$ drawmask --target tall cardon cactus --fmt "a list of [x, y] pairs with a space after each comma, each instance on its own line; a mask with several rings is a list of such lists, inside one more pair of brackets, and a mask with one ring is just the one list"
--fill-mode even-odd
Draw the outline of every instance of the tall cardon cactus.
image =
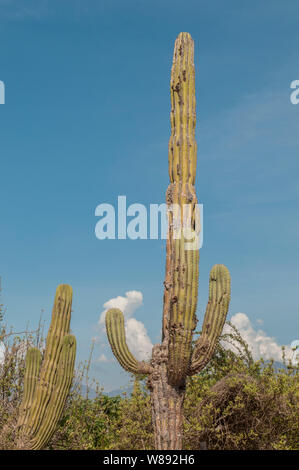
[[[199, 247], [197, 242], [190, 249], [190, 240], [185, 229], [187, 224], [193, 231], [195, 240], [198, 234], [197, 200], [195, 191], [196, 157], [195, 126], [196, 122], [195, 95], [194, 43], [189, 33], [181, 33], [176, 40], [171, 75], [171, 135], [169, 143], [169, 172], [170, 182], [166, 195], [169, 215], [166, 262], [166, 270], [164, 286], [164, 300], [162, 330], [162, 342], [153, 347], [151, 359], [148, 363], [137, 361], [129, 350], [126, 343], [123, 313], [117, 309], [110, 309], [106, 315], [106, 327], [108, 338], [114, 354], [124, 369], [135, 374], [148, 374], [148, 382], [151, 393], [152, 416], [156, 449], [182, 449], [182, 411], [187, 376], [199, 373], [210, 360], [224, 325], [229, 306], [230, 296], [230, 273], [224, 265], [215, 265], [210, 272], [209, 297], [200, 337], [192, 349], [192, 340], [197, 321], [196, 312], [198, 291]], [[183, 212], [187, 207], [188, 216], [186, 219]]]
[[59, 285], [56, 291], [51, 322], [46, 341], [46, 347], [43, 359], [40, 351], [36, 348], [31, 348], [27, 351], [25, 363], [24, 389], [22, 402], [20, 406], [17, 425], [18, 435], [17, 448], [36, 450], [44, 448], [54, 432], [63, 410], [72, 383], [76, 350], [76, 338], [69, 333], [70, 327], [72, 300], [72, 288], [68, 285]]

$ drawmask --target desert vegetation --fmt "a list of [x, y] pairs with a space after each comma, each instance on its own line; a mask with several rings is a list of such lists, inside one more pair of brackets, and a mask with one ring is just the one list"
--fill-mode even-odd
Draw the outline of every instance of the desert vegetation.
[[[273, 362], [253, 359], [247, 345], [235, 328], [230, 333], [222, 336], [207, 367], [197, 375], [187, 379], [186, 392], [183, 408], [183, 448], [192, 450], [199, 449], [225, 449], [294, 450], [299, 448], [299, 369], [286, 361], [279, 367]], [[105, 449], [150, 450], [155, 448], [154, 435], [150, 405], [150, 397], [145, 376], [131, 377], [133, 389], [131, 394], [126, 393], [113, 397], [106, 395], [97, 383], [88, 379], [91, 358], [77, 366], [71, 390], [54, 433], [44, 448], [58, 450], [96, 450]], [[23, 396], [26, 352], [32, 347], [38, 346], [43, 352], [45, 345], [41, 330], [15, 335], [2, 322], [1, 337], [5, 346], [0, 366], [0, 449], [15, 449], [18, 441], [17, 425]], [[223, 346], [228, 339], [239, 347], [233, 351]], [[87, 383], [88, 387], [82, 387]]]

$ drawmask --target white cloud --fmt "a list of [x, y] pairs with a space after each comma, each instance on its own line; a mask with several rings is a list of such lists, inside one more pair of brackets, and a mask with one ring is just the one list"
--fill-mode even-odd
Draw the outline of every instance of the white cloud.
[[153, 345], [149, 337], [148, 337], [146, 329], [143, 323], [139, 321], [134, 318], [129, 318], [125, 324], [126, 335], [128, 347], [138, 360], [147, 360], [150, 358]]
[[143, 296], [141, 292], [133, 290], [126, 292], [126, 297], [120, 296], [111, 299], [105, 302], [103, 306], [105, 310], [101, 313], [100, 317], [99, 324], [104, 324], [105, 320], [105, 316], [108, 309], [113, 308], [117, 308], [121, 310], [125, 318], [128, 318], [134, 315], [135, 310], [141, 306], [143, 301]]
[[[134, 312], [143, 304], [143, 297], [142, 292], [133, 290], [126, 292], [125, 297], [121, 296], [111, 299], [103, 304], [104, 309], [100, 316], [99, 325], [103, 325], [105, 322], [105, 316], [108, 309], [113, 308], [117, 308], [121, 310], [124, 316], [126, 337], [127, 343], [130, 350], [138, 360], [147, 360], [150, 358], [152, 347], [153, 346], [146, 329], [143, 323], [135, 318], [133, 318]], [[107, 362], [102, 354], [103, 357], [101, 362]]]
[[[257, 360], [261, 358], [268, 360], [273, 359], [280, 362], [282, 361], [282, 346], [277, 343], [275, 339], [269, 336], [261, 329], [255, 330], [248, 316], [243, 313], [237, 313], [231, 317], [230, 321], [239, 331], [242, 337], [248, 345], [254, 359]], [[291, 349], [288, 345], [285, 350], [287, 358], [291, 356]], [[224, 326], [224, 333], [229, 333], [231, 330], [228, 324]], [[232, 345], [226, 344], [227, 347], [233, 350], [236, 350]]]
[[97, 362], [112, 362], [111, 358], [110, 361], [106, 356], [105, 354], [101, 354], [99, 358], [98, 357]]
[[5, 351], [5, 347], [3, 343], [1, 341], [0, 343], [0, 364], [2, 364], [4, 360]]

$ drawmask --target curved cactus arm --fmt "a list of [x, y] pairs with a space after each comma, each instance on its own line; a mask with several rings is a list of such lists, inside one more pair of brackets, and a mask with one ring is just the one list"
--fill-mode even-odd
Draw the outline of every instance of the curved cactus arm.
[[17, 428], [21, 430], [25, 423], [33, 402], [33, 399], [37, 382], [38, 380], [42, 357], [41, 356], [41, 352], [36, 348], [29, 348], [26, 354], [25, 365], [24, 383], [23, 392], [23, 396], [21, 404], [19, 410], [19, 415], [17, 424]]
[[196, 323], [195, 313], [197, 303], [199, 248], [186, 249], [189, 242], [184, 228], [197, 229], [195, 222], [197, 200], [194, 186], [196, 173], [196, 151], [195, 128], [196, 121], [195, 96], [194, 43], [189, 33], [181, 33], [176, 40], [171, 73], [171, 136], [169, 142], [169, 171], [170, 183], [167, 193], [167, 202], [169, 210], [169, 216], [164, 297], [163, 320], [163, 333], [162, 342], [168, 336], [168, 349], [169, 353], [168, 370], [168, 376], [170, 384], [179, 386], [184, 384], [192, 353], [192, 338]]
[[214, 265], [210, 273], [209, 290], [209, 298], [204, 319], [201, 336], [197, 341], [195, 346], [189, 371], [189, 375], [193, 375], [201, 371], [207, 364], [210, 360], [217, 344], [218, 339], [221, 334], [226, 318], [229, 306], [230, 298], [230, 274], [227, 268], [223, 265]]
[[59, 420], [60, 419], [71, 387], [74, 373], [74, 368], [76, 353], [76, 338], [72, 335], [68, 335], [64, 337], [62, 347], [60, 358], [58, 364], [58, 369], [56, 382], [49, 402], [41, 424], [35, 436], [31, 441], [28, 446], [29, 449], [34, 450], [42, 449], [52, 436]]
[[40, 371], [40, 376], [38, 381], [33, 399], [34, 402], [26, 420], [26, 431], [29, 437], [34, 437], [40, 427], [47, 409], [57, 377], [57, 371], [64, 338], [69, 332], [71, 315], [72, 297], [72, 288], [68, 285], [59, 285], [57, 288], [54, 303], [51, 322], [46, 341], [46, 347], [44, 356]]
[[125, 335], [124, 318], [122, 312], [118, 309], [111, 309], [107, 311], [105, 319], [107, 334], [110, 345], [112, 349], [113, 353], [120, 364], [125, 370], [134, 374], [146, 374], [151, 371], [151, 367], [148, 363], [144, 362], [137, 361], [130, 351], [127, 345]]

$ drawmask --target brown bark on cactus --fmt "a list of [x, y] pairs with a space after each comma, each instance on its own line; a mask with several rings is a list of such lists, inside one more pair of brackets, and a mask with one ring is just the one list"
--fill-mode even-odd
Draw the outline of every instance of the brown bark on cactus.
[[164, 341], [162, 344], [155, 345], [152, 352], [152, 359], [151, 363], [153, 370], [148, 379], [148, 387], [151, 393], [152, 422], [154, 431], [155, 447], [158, 450], [177, 450], [182, 449], [182, 444], [183, 434], [182, 430], [183, 414], [183, 405], [185, 393], [185, 386], [173, 386], [169, 384], [167, 373], [168, 349]]

